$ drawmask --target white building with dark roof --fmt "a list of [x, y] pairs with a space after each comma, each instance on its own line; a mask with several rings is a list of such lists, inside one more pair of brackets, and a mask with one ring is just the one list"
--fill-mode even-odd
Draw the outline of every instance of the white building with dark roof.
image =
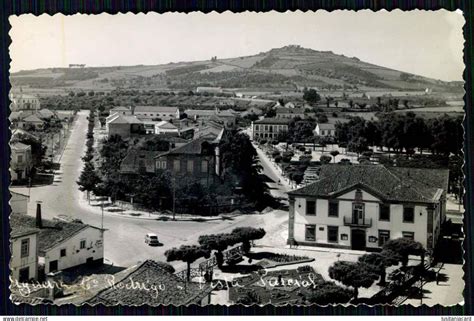
[[283, 118], [266, 118], [252, 122], [252, 140], [260, 139], [264, 139], [271, 140], [277, 139], [279, 133], [283, 131], [288, 131], [288, 125], [291, 119]]
[[440, 227], [446, 216], [446, 195], [449, 171], [441, 169], [424, 169], [389, 167], [381, 165], [347, 165], [332, 164], [322, 166], [319, 178], [316, 182], [289, 192], [289, 226], [288, 243], [362, 250], [378, 250], [390, 239], [404, 237], [416, 240], [429, 250], [434, 248], [440, 233]]
[[36, 218], [31, 216], [18, 214], [14, 215], [12, 214], [10, 218], [10, 224], [24, 228], [38, 229], [38, 250], [39, 262], [44, 265], [45, 274], [66, 269], [85, 264], [101, 264], [103, 261], [104, 253], [103, 234], [104, 230], [90, 225], [85, 224], [79, 221], [51, 220], [42, 219], [41, 214]]

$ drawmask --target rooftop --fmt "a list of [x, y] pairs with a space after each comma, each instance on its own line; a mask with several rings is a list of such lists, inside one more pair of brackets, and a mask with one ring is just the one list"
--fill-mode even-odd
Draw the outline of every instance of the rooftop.
[[109, 121], [109, 124], [141, 124], [142, 122], [134, 116], [130, 116], [122, 115], [117, 114], [116, 117]]
[[43, 122], [38, 116], [34, 115], [29, 115], [29, 116], [24, 118], [23, 121], [28, 122], [39, 122], [43, 123]]
[[291, 108], [279, 107], [281, 108], [276, 108], [276, 114], [303, 114], [305, 113], [305, 109], [303, 108]]
[[31, 148], [30, 146], [19, 142], [15, 142], [10, 145], [11, 149], [17, 151], [23, 151], [27, 150]]
[[[49, 249], [59, 244], [75, 235], [81, 231], [88, 228], [97, 228], [86, 224], [78, 222], [67, 222], [59, 220], [52, 220], [42, 219], [42, 227], [39, 231], [38, 247], [40, 254], [44, 254]], [[10, 224], [13, 231], [24, 229], [36, 229], [36, 218], [34, 217], [22, 214], [12, 214], [10, 217]]]
[[118, 107], [115, 107], [110, 110], [111, 112], [114, 111], [130, 111], [132, 110], [128, 107], [120, 106], [116, 106]]
[[291, 121], [287, 119], [275, 118], [265, 118], [260, 120], [254, 121], [254, 124], [280, 124], [284, 125], [285, 123], [286, 125]]
[[134, 110], [134, 112], [158, 112], [171, 113], [175, 113], [179, 110], [178, 109], [177, 107], [157, 106], [136, 106]]
[[289, 192], [290, 195], [297, 195], [327, 197], [333, 197], [354, 188], [359, 187], [365, 189], [381, 199], [391, 201], [399, 201], [428, 203], [435, 202], [440, 195], [440, 191], [446, 191], [449, 172], [447, 169], [420, 169], [410, 168], [388, 167], [381, 165], [351, 165], [331, 164], [322, 166], [319, 179], [315, 182], [299, 189]]
[[185, 154], [190, 155], [198, 155], [203, 153], [203, 146], [210, 146], [212, 142], [212, 136], [211, 138], [204, 136], [205, 137], [200, 137], [184, 145], [178, 147], [167, 152], [162, 153], [161, 155], [157, 156], [158, 157], [166, 155], [181, 155]]
[[[173, 274], [166, 270], [161, 263], [151, 260], [147, 260], [135, 268], [122, 279], [111, 286], [99, 292], [92, 298], [86, 302], [92, 305], [98, 304], [111, 305], [139, 306], [144, 305], [154, 306], [163, 305], [173, 305], [177, 306], [193, 304], [199, 304], [203, 298], [207, 296], [213, 289], [207, 284], [192, 282], [186, 283]], [[140, 284], [146, 285], [146, 288], [142, 287], [132, 287], [131, 284], [139, 285]]]

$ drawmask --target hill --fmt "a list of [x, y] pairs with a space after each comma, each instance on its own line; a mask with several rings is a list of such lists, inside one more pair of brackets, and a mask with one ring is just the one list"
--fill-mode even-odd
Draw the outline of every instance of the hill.
[[255, 55], [226, 59], [212, 59], [205, 61], [169, 63], [165, 65], [147, 66], [143, 65], [133, 66], [70, 68], [52, 68], [18, 72], [11, 75], [11, 81], [14, 87], [22, 86], [40, 89], [85, 90], [112, 90], [118, 88], [133, 88], [151, 90], [193, 90], [199, 86], [219, 86], [233, 91], [244, 90], [258, 92], [299, 91], [305, 87], [315, 87], [319, 90], [328, 92], [348, 90], [369, 91], [425, 91], [428, 87], [432, 92], [447, 93], [462, 93], [462, 86], [457, 82], [445, 82], [402, 72], [364, 62], [354, 57], [348, 57], [325, 51], [318, 51], [297, 46], [286, 46]]

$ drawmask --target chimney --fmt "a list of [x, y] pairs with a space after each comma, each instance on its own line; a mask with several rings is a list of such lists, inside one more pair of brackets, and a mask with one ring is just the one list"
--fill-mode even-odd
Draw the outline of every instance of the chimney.
[[41, 205], [41, 201], [37, 201], [36, 218], [36, 227], [41, 229], [42, 227], [42, 222]]

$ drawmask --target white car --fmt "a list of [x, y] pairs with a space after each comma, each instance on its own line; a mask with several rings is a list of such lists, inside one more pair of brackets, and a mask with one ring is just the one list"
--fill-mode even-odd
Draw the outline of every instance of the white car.
[[159, 245], [160, 244], [157, 235], [153, 233], [147, 233], [145, 237], [145, 243], [151, 246], [155, 245]]

